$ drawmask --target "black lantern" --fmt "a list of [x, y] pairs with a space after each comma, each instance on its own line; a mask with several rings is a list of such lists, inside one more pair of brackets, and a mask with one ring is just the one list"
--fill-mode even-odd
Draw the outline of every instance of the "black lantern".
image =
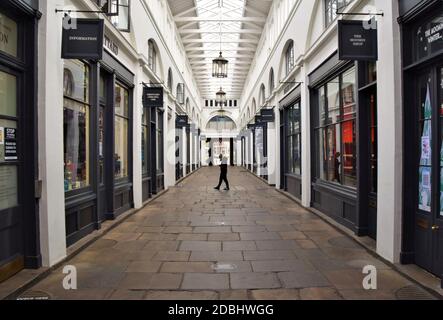
[[220, 56], [217, 58], [213, 60], [213, 65], [212, 76], [218, 78], [227, 78], [228, 76], [228, 60], [224, 58], [223, 59], [222, 52], [220, 52]]
[[216, 94], [216, 100], [219, 105], [222, 106], [226, 105], [227, 100], [226, 99], [226, 93], [222, 90], [224, 89], [220, 88], [220, 92], [219, 90]]

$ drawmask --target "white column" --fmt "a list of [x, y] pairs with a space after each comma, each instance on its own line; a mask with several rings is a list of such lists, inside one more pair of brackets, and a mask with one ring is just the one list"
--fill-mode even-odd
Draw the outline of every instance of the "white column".
[[379, 59], [377, 68], [378, 130], [378, 177], [377, 240], [377, 252], [386, 259], [392, 262], [399, 262], [401, 246], [402, 216], [402, 159], [403, 155], [402, 134], [402, 122], [403, 118], [401, 88], [402, 79], [401, 58], [401, 47], [399, 26], [397, 21], [398, 13], [398, 1], [392, 0], [375, 0], [377, 9], [384, 12], [384, 17], [378, 18], [378, 31]]
[[39, 54], [39, 61], [38, 76], [39, 80], [38, 93], [38, 110], [39, 172], [40, 178], [43, 182], [42, 197], [39, 203], [40, 243], [43, 266], [49, 267], [61, 261], [66, 255], [66, 242], [64, 176], [64, 164], [63, 147], [64, 143], [63, 114], [63, 62], [60, 51], [61, 45], [62, 21], [63, 15], [55, 13], [56, 6], [63, 6], [64, 1], [40, 1], [40, 10], [43, 14], [39, 24], [38, 40]]
[[282, 168], [280, 166], [281, 161], [280, 160], [281, 155], [281, 151], [280, 149], [282, 145], [280, 134], [280, 124], [282, 120], [280, 118], [280, 111], [277, 109], [275, 112], [275, 120], [276, 118], [275, 125], [276, 129], [275, 130], [275, 145], [270, 149], [268, 149], [275, 153], [275, 174], [276, 188], [280, 188], [281, 182], [281, 172]]
[[181, 138], [182, 145], [183, 154], [182, 152], [183, 173], [183, 177], [187, 176], [186, 175], [187, 156], [187, 152], [189, 152], [187, 149], [187, 141], [186, 128], [182, 128], [182, 140]]
[[277, 165], [276, 158], [276, 150], [275, 146], [279, 144], [276, 143], [276, 123], [274, 122], [272, 123], [268, 123], [267, 136], [267, 147], [268, 153], [267, 151], [268, 169], [267, 167], [268, 175], [268, 180], [269, 184], [273, 185], [274, 183], [276, 186], [276, 163]]
[[242, 159], [241, 141], [243, 140], [234, 140], [235, 147], [237, 151], [236, 154], [236, 166], [241, 166]]
[[142, 195], [142, 162], [141, 156], [142, 140], [141, 121], [143, 108], [142, 101], [142, 95], [143, 93], [142, 86], [137, 84], [142, 83], [141, 76], [143, 72], [142, 67], [139, 67], [136, 73], [135, 78], [135, 86], [133, 92], [133, 185], [134, 207], [137, 209], [141, 208], [143, 204]]
[[251, 166], [252, 173], [254, 168], [254, 163], [253, 150], [255, 146], [254, 145], [254, 131], [251, 130], [249, 136], [249, 142], [250, 140], [249, 149], [250, 154], [249, 158]]
[[306, 68], [303, 68], [304, 81], [301, 85], [301, 116], [302, 148], [302, 205], [306, 207], [310, 207], [311, 199], [311, 147], [314, 142], [311, 138], [310, 131], [310, 123], [311, 123], [309, 107], [310, 103], [309, 94], [309, 89], [307, 85], [308, 81], [308, 77], [305, 73]]
[[[175, 185], [176, 181], [175, 170], [175, 160], [176, 162], [175, 152], [176, 144], [175, 146], [176, 129], [175, 127], [176, 115], [174, 110], [171, 111], [165, 103], [165, 116], [164, 120], [165, 126], [165, 158], [165, 187], [167, 188]], [[168, 120], [170, 113], [172, 118]]]

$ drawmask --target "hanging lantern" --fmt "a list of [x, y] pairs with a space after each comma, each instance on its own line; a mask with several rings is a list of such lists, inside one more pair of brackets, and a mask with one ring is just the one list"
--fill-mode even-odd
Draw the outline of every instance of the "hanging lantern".
[[220, 56], [217, 58], [213, 60], [213, 67], [212, 76], [218, 78], [227, 78], [228, 76], [228, 60], [224, 58], [223, 59], [222, 52], [220, 52]]
[[220, 87], [220, 92], [219, 90], [216, 94], [216, 100], [219, 105], [222, 106], [226, 105], [227, 100], [226, 99], [226, 93]]

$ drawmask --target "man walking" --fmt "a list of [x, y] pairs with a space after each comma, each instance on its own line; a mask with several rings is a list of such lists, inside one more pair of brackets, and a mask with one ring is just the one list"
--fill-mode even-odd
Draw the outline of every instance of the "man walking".
[[228, 191], [230, 190], [229, 183], [227, 178], [228, 168], [228, 159], [221, 154], [220, 155], [219, 157], [221, 161], [220, 170], [220, 177], [218, 186], [213, 189], [219, 190], [224, 180], [226, 187], [224, 190]]

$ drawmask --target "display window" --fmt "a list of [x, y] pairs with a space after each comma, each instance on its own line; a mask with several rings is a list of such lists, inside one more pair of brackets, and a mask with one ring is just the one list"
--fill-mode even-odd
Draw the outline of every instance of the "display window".
[[318, 88], [318, 101], [319, 107], [317, 125], [314, 133], [317, 140], [318, 169], [317, 176], [318, 179], [334, 183], [353, 188], [357, 188], [357, 154], [356, 131], [356, 81], [355, 68], [353, 67]]
[[116, 84], [115, 91], [115, 158], [114, 175], [116, 179], [126, 178], [129, 174], [128, 160], [129, 144], [129, 91], [119, 84]]
[[73, 60], [66, 60], [64, 71], [64, 138], [64, 186], [65, 192], [81, 189], [90, 186], [90, 116], [89, 93], [89, 69], [87, 65], [79, 61]]

